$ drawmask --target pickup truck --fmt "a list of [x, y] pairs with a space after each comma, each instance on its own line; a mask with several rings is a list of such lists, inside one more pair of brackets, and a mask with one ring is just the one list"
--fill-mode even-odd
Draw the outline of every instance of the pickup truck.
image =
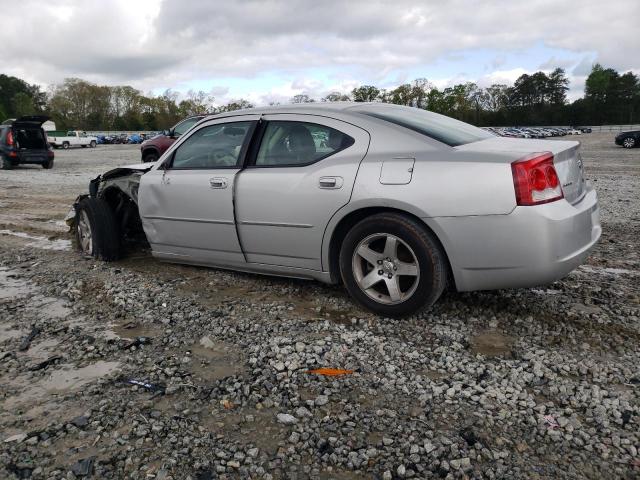
[[73, 146], [80, 146], [84, 148], [88, 146], [92, 148], [95, 148], [97, 144], [97, 137], [89, 136], [83, 131], [77, 131], [68, 131], [65, 136], [58, 136], [53, 132], [47, 134], [48, 143], [53, 147], [67, 149]]

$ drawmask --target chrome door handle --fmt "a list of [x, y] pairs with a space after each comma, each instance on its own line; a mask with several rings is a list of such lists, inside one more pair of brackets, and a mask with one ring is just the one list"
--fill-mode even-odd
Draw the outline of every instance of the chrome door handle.
[[343, 181], [342, 177], [327, 176], [319, 178], [319, 188], [328, 189], [338, 189], [342, 187]]
[[209, 179], [209, 181], [211, 188], [218, 189], [223, 189], [227, 187], [228, 183], [226, 178], [220, 177], [214, 177]]

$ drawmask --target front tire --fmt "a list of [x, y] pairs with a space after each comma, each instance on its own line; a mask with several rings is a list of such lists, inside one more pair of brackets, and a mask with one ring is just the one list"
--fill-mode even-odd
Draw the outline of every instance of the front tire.
[[96, 147], [96, 143], [95, 141], [91, 141], [90, 144], [90, 148], [94, 148]]
[[340, 253], [340, 268], [343, 281], [351, 296], [365, 307], [382, 316], [389, 317], [400, 317], [409, 315], [421, 309], [432, 306], [442, 294], [447, 282], [447, 269], [446, 258], [436, 238], [419, 222], [407, 216], [393, 213], [383, 213], [371, 216], [361, 221], [350, 230], [343, 241]]
[[77, 248], [83, 253], [105, 261], [111, 261], [119, 259], [122, 253], [120, 230], [114, 214], [107, 202], [100, 198], [86, 197], [81, 200], [77, 207], [74, 225]]
[[45, 169], [50, 169], [53, 167], [54, 163], [54, 159], [52, 158], [46, 162], [42, 164], [42, 167]]
[[623, 141], [623, 147], [626, 148], [631, 148], [635, 147], [636, 143], [636, 140], [632, 137], [625, 137]]
[[146, 152], [143, 156], [143, 163], [147, 163], [156, 162], [159, 158], [158, 154], [152, 151], [153, 152]]
[[65, 150], [70, 148], [70, 144], [67, 142], [65, 142], [62, 144], [62, 148], [65, 149]]

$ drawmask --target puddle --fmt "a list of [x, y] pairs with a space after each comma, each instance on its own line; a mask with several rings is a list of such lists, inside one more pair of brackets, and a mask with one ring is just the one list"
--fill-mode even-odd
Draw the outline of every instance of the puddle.
[[606, 275], [625, 275], [636, 276], [640, 275], [640, 271], [635, 270], [631, 270], [620, 268], [610, 268], [596, 267], [588, 265], [580, 265], [580, 270], [590, 273]]
[[26, 280], [22, 279], [13, 271], [3, 267], [0, 267], [0, 300], [21, 298], [29, 295], [36, 291], [36, 287]]
[[552, 289], [544, 289], [546, 290], [538, 289], [531, 289], [531, 293], [532, 292], [538, 295], [558, 295], [564, 293], [562, 290]]
[[22, 392], [14, 396], [7, 397], [1, 409], [7, 410], [24, 405], [33, 405], [50, 399], [50, 394], [58, 394], [76, 391], [89, 384], [118, 370], [120, 366], [120, 362], [99, 361], [84, 367], [77, 368], [69, 364], [60, 365], [57, 370], [52, 371], [48, 376], [34, 383], [30, 379], [22, 378], [22, 381], [25, 387]]
[[32, 235], [22, 232], [17, 232], [10, 230], [0, 230], [0, 235], [8, 235], [28, 240], [32, 240], [25, 246], [46, 250], [65, 251], [70, 251], [72, 247], [71, 240], [65, 239], [57, 239], [51, 240], [43, 236], [38, 236]]
[[0, 343], [10, 340], [18, 338], [23, 338], [21, 337], [26, 336], [28, 332], [26, 330], [14, 329], [8, 329], [3, 327], [0, 331]]
[[52, 339], [46, 339], [37, 343], [36, 344], [34, 340], [27, 351], [23, 352], [18, 352], [18, 355], [23, 356], [29, 357], [35, 360], [43, 360], [47, 358], [53, 354], [60, 343], [58, 340]]
[[[276, 454], [278, 447], [278, 442], [284, 439], [289, 432], [289, 428], [276, 422], [276, 411], [270, 410], [249, 410], [243, 409], [243, 413], [209, 412], [203, 412], [200, 417], [202, 426], [210, 432], [222, 434], [227, 438], [245, 444], [253, 444], [261, 450], [270, 454]], [[247, 421], [247, 417], [252, 417], [254, 421]]]
[[133, 339], [137, 337], [149, 337], [154, 338], [161, 333], [159, 329], [153, 326], [127, 323], [126, 324], [114, 326], [107, 331], [107, 336], [111, 338], [116, 338]]
[[495, 331], [485, 331], [473, 336], [470, 340], [470, 347], [471, 351], [474, 355], [479, 354], [489, 357], [493, 357], [502, 356], [507, 358], [511, 356], [511, 349], [515, 342], [515, 338], [505, 335]]
[[36, 296], [31, 301], [30, 308], [37, 309], [39, 317], [47, 319], [64, 319], [72, 314], [72, 310], [66, 306], [65, 301], [61, 299], [52, 297]]
[[199, 377], [208, 382], [219, 380], [234, 375], [243, 375], [245, 372], [244, 363], [241, 356], [238, 351], [237, 347], [221, 342], [211, 342], [210, 339], [206, 346], [199, 344], [194, 344], [190, 350], [193, 358], [190, 367], [191, 372], [194, 376]]
[[70, 391], [76, 390], [88, 384], [117, 370], [120, 364], [116, 362], [99, 361], [86, 367], [78, 368], [74, 368], [70, 365], [63, 365], [61, 369], [55, 371], [40, 385], [50, 393]]

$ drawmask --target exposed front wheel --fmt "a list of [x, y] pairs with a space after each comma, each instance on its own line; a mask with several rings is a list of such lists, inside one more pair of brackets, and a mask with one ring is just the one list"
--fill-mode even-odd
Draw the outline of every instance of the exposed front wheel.
[[107, 261], [117, 260], [121, 255], [121, 244], [120, 231], [114, 215], [108, 203], [99, 198], [87, 197], [81, 200], [77, 207], [74, 225], [77, 247], [83, 253]]
[[420, 223], [407, 216], [391, 213], [383, 213], [366, 218], [354, 226], [344, 239], [340, 254], [340, 266], [342, 278], [349, 293], [360, 303], [369, 309], [383, 316], [396, 317], [405, 316], [432, 305], [441, 295], [446, 285], [447, 273], [445, 254], [432, 234]]
[[96, 146], [96, 141], [91, 141], [90, 144], [90, 148], [95, 148]]
[[70, 146], [71, 145], [67, 142], [65, 142], [62, 144], [62, 148], [64, 149], [68, 149]]
[[635, 146], [636, 142], [634, 138], [632, 137], [628, 137], [623, 140], [623, 146], [626, 148], [632, 148]]

